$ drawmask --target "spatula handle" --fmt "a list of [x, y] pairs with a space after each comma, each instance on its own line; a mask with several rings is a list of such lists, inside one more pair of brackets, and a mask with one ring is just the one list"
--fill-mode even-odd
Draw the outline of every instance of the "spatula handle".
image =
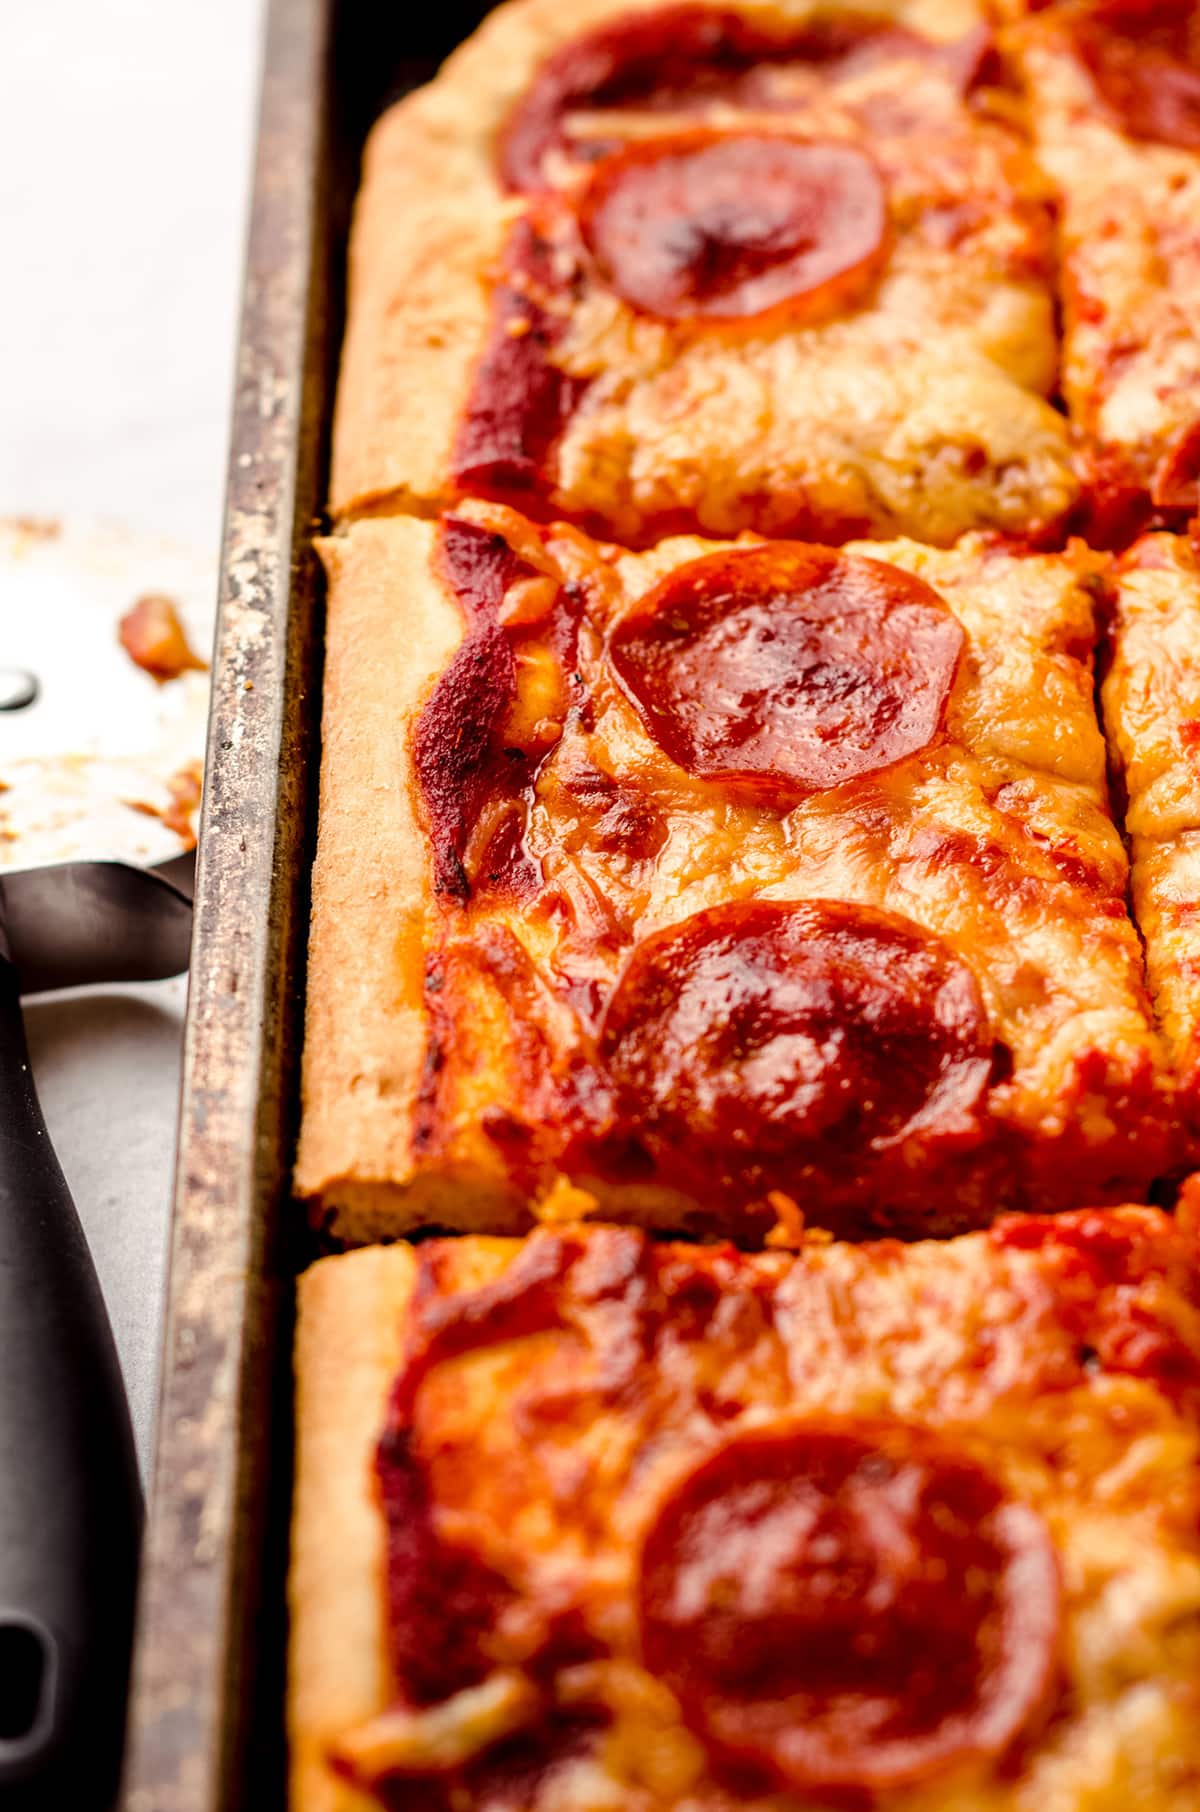
[[0, 1812], [109, 1812], [119, 1766], [142, 1509], [130, 1424], [111, 1331], [88, 1248], [38, 1103], [31, 1074], [14, 969], [0, 956]]

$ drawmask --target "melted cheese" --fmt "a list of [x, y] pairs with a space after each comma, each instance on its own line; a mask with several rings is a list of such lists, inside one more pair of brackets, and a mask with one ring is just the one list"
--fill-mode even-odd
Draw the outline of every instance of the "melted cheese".
[[1200, 563], [1188, 540], [1156, 534], [1143, 539], [1121, 560], [1116, 577], [1112, 660], [1104, 685], [1104, 709], [1114, 764], [1122, 776], [1128, 799], [1126, 823], [1133, 851], [1132, 882], [1135, 913], [1146, 944], [1147, 968], [1157, 1010], [1184, 1087], [1185, 1108], [1194, 1120], [1200, 1115], [1200, 967], [1197, 962], [1196, 927], [1200, 912]]
[[[560, 529], [545, 540], [563, 581], [586, 597], [575, 663], [576, 700], [539, 767], [525, 822], [525, 845], [543, 876], [533, 895], [510, 902], [481, 881], [476, 903], [436, 910], [428, 934], [431, 945], [466, 957], [438, 1005], [441, 1051], [433, 1154], [442, 1165], [494, 1167], [497, 1147], [481, 1128], [490, 1112], [528, 1129], [526, 1149], [544, 1155], [536, 1193], [554, 1187], [554, 1081], [580, 1048], [585, 1023], [570, 1002], [579, 989], [609, 994], [634, 943], [724, 900], [842, 899], [897, 913], [940, 935], [977, 976], [994, 1029], [1013, 1052], [1012, 1078], [993, 1089], [991, 1112], [1024, 1142], [1023, 1172], [1048, 1199], [1085, 1198], [1137, 1156], [1123, 1147], [1127, 1089], [1146, 1064], [1165, 1102], [1170, 1087], [1142, 991], [1140, 945], [1122, 905], [1128, 870], [1107, 806], [1104, 747], [1092, 704], [1093, 595], [1104, 562], [1075, 544], [1065, 555], [1021, 555], [969, 541], [949, 553], [898, 542], [857, 549], [916, 573], [940, 592], [968, 638], [942, 736], [928, 749], [864, 779], [781, 806], [765, 805], [718, 783], [692, 778], [662, 753], [617, 682], [603, 650], [608, 630], [657, 580], [713, 545], [679, 538], [643, 555], [620, 555]], [[529, 963], [519, 998], [491, 961], [469, 960], [501, 939]], [[465, 505], [462, 513], [520, 541], [526, 525], [497, 506]], [[580, 1177], [606, 1208], [646, 1212], [646, 1196]], [[513, 1033], [516, 1018], [535, 1029], [532, 1059]], [[1027, 1199], [1009, 1177], [993, 1201]], [[664, 1221], [689, 1209], [676, 1199], [659, 1208]], [[472, 839], [472, 850], [485, 848], [491, 829]]]
[[1031, 95], [1030, 114], [1037, 156], [1060, 196], [1064, 319], [1062, 388], [1071, 416], [1092, 459], [1094, 481], [1101, 490], [1129, 487], [1146, 502], [1161, 460], [1193, 427], [1200, 412], [1200, 337], [1196, 330], [1196, 300], [1200, 290], [1200, 157], [1191, 151], [1129, 137], [1108, 117], [1070, 43], [1072, 12], [1051, 8], [1020, 25], [1014, 39]]
[[[605, 1652], [596, 1660], [562, 1663], [544, 1690], [559, 1709], [602, 1705], [609, 1724], [563, 1756], [549, 1749], [527, 1778], [522, 1812], [727, 1812], [815, 1812], [819, 1803], [793, 1795], [739, 1797], [718, 1786], [671, 1693], [640, 1664], [633, 1597], [641, 1536], [671, 1483], [730, 1437], [800, 1414], [897, 1418], [932, 1428], [1044, 1517], [1058, 1553], [1065, 1602], [1060, 1689], [1045, 1729], [1030, 1733], [1009, 1765], [973, 1765], [886, 1799], [887, 1812], [1178, 1812], [1200, 1805], [1200, 1535], [1200, 1454], [1194, 1390], [1168, 1398], [1149, 1377], [1124, 1375], [1078, 1356], [1095, 1323], [1070, 1318], [1052, 1242], [1024, 1250], [977, 1233], [946, 1244], [808, 1247], [800, 1257], [725, 1258], [685, 1248], [647, 1248], [627, 1286], [567, 1315], [564, 1328], [507, 1340], [434, 1363], [415, 1396], [411, 1435], [428, 1473], [440, 1538], [480, 1556], [509, 1584], [486, 1642], [499, 1670], [483, 1685], [419, 1715], [437, 1725], [446, 1754], [477, 1754], [477, 1699], [510, 1702], [506, 1656], [536, 1654], [539, 1630], [568, 1607]], [[1142, 1327], [1153, 1326], [1198, 1359], [1200, 1316], [1187, 1288], [1191, 1250], [1156, 1210], [1115, 1212], [1112, 1225], [1164, 1242], [1147, 1272], [1132, 1264], [1121, 1286]], [[469, 1240], [424, 1247], [423, 1306], [502, 1276], [521, 1246]], [[464, 1810], [492, 1808], [485, 1757], [459, 1794]], [[705, 1317], [682, 1281], [690, 1267], [720, 1284]], [[680, 1318], [656, 1296], [645, 1280], [672, 1274]], [[635, 1237], [600, 1229], [584, 1237], [596, 1251]], [[345, 1268], [345, 1314], [354, 1313], [353, 1259], [329, 1261]]]

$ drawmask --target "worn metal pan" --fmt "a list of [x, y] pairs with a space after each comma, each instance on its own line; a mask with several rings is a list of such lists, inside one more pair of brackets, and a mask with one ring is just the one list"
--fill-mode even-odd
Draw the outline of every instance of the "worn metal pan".
[[322, 517], [330, 409], [341, 329], [346, 232], [365, 130], [389, 99], [426, 78], [488, 8], [471, 0], [444, 0], [435, 8], [361, 0], [271, 0], [265, 38], [260, 122], [235, 399], [183, 1087], [162, 1397], [140, 1611], [123, 1801], [126, 1812], [272, 1812], [285, 1806], [284, 1687], [287, 1524], [291, 1485], [290, 1329], [293, 1277], [315, 1250], [287, 1186], [296, 1124], [309, 869], [314, 836], [320, 704], [321, 596], [309, 539]]

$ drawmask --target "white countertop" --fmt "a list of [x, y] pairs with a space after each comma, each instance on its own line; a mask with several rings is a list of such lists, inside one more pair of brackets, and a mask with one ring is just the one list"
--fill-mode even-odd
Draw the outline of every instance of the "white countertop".
[[[8, 247], [0, 296], [0, 515], [107, 518], [150, 536], [171, 536], [211, 561], [215, 584], [260, 32], [258, 0], [38, 0], [7, 35], [0, 77], [0, 211]], [[53, 1137], [92, 1245], [124, 1365], [143, 1463], [152, 1431], [185, 986], [171, 983], [34, 1002], [27, 1015], [37, 1080]], [[0, 656], [4, 645], [4, 599], [0, 597]]]

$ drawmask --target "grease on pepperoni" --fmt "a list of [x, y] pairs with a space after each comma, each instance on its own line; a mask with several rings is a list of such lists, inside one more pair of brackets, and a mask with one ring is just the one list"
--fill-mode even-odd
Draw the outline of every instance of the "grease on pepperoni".
[[867, 154], [847, 145], [802, 142], [775, 134], [720, 135], [698, 131], [633, 145], [599, 164], [580, 207], [583, 235], [604, 281], [636, 309], [668, 321], [738, 322], [784, 308], [809, 315], [854, 305], [874, 281], [888, 248], [888, 205], [883, 179]]
[[994, 1053], [975, 977], [939, 940], [897, 915], [833, 901], [782, 903], [740, 901], [707, 910], [647, 939], [634, 952], [605, 1011], [598, 1051], [617, 1104], [607, 1138], [648, 1154], [662, 1175], [711, 1196], [757, 1201], [774, 1187], [790, 1192], [813, 1179], [854, 1186], [891, 1161], [908, 1171], [931, 1153], [969, 1150], [984, 1137], [986, 1096]]
[[961, 626], [933, 590], [918, 578], [884, 563], [799, 543], [778, 543], [708, 555], [673, 571], [618, 626], [610, 643], [613, 665], [653, 736], [671, 759], [694, 775], [795, 794], [837, 786], [919, 752], [938, 737], [965, 640]]
[[1076, 46], [1101, 98], [1122, 129], [1132, 137], [1190, 150], [1200, 150], [1200, 11], [1189, 1], [1163, 4], [1163, 0], [1109, 0], [1088, 9], [1076, 28]]
[[923, 1429], [900, 1423], [816, 1421], [741, 1435], [701, 1463], [663, 1503], [643, 1545], [638, 1598], [646, 1664], [675, 1691], [685, 1718], [721, 1762], [749, 1765], [786, 1790], [873, 1795], [918, 1785], [971, 1758], [996, 1759], [1047, 1712], [1056, 1674], [1061, 1594], [1055, 1555], [1046, 1527], [1034, 1510], [1009, 1498], [987, 1471]]

